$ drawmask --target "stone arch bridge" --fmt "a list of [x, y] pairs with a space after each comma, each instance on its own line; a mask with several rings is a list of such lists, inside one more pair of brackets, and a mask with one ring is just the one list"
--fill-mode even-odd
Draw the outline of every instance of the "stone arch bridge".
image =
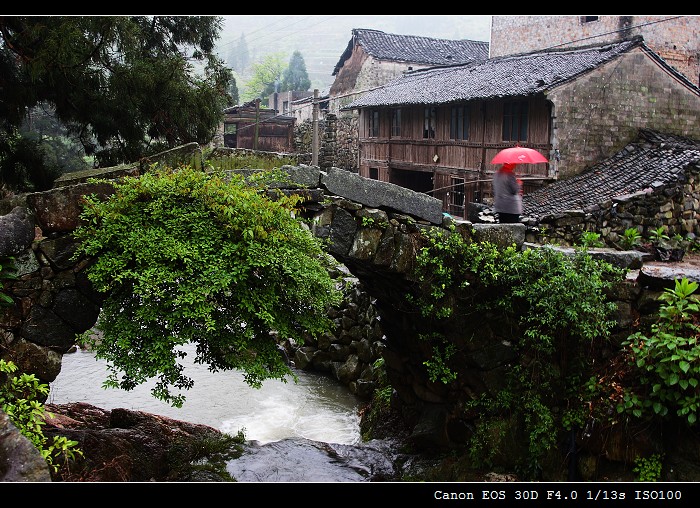
[[[345, 170], [333, 168], [326, 172], [316, 166], [283, 166], [294, 183], [277, 186], [285, 192], [304, 193], [304, 212], [311, 221], [313, 234], [329, 240], [329, 252], [347, 267], [374, 299], [384, 336], [382, 352], [388, 374], [404, 417], [413, 428], [416, 440], [432, 445], [451, 445], [464, 430], [456, 427], [450, 415], [460, 399], [470, 394], [496, 390], [515, 354], [496, 317], [484, 316], [468, 325], [459, 319], [452, 328], [443, 330], [448, 338], [463, 335], [467, 328], [472, 336], [465, 363], [467, 385], [451, 388], [429, 381], [423, 362], [431, 357], [431, 349], [418, 335], [429, 331], [418, 313], [406, 306], [405, 295], [413, 290], [412, 272], [417, 253], [421, 246], [421, 230], [428, 228], [448, 228], [454, 219], [444, 216], [440, 200], [392, 184], [366, 179]], [[74, 346], [75, 336], [93, 327], [98, 318], [102, 297], [92, 289], [85, 272], [89, 260], [71, 261], [75, 246], [70, 233], [79, 225], [81, 196], [92, 194], [107, 196], [114, 191], [109, 183], [90, 183], [88, 177], [117, 178], [128, 175], [137, 176], [156, 163], [174, 164], [178, 161], [202, 166], [201, 151], [198, 146], [188, 145], [137, 164], [62, 176], [51, 190], [20, 196], [0, 211], [0, 239], [0, 257], [13, 256], [19, 269], [19, 279], [6, 284], [4, 290], [14, 298], [15, 306], [0, 310], [0, 358], [14, 361], [23, 372], [34, 373], [44, 382], [51, 383], [60, 372], [62, 356]], [[525, 238], [525, 225], [475, 224], [464, 222], [455, 224], [463, 234], [476, 240], [487, 240], [504, 247], [514, 243], [522, 248]], [[640, 298], [641, 288], [620, 290], [620, 327], [629, 326]], [[615, 257], [615, 262], [633, 269], [641, 267], [641, 255], [624, 253]], [[225, 167], [226, 152], [215, 151], [210, 159]]]

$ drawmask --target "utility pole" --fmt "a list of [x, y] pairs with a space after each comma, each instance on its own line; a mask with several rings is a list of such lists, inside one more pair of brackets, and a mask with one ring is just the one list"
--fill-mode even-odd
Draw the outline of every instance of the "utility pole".
[[256, 98], [255, 100], [256, 108], [255, 130], [254, 137], [254, 145], [253, 149], [257, 151], [258, 149], [259, 124], [260, 110], [260, 102], [261, 102], [260, 98]]
[[317, 166], [318, 164], [319, 144], [318, 123], [319, 109], [318, 100], [319, 90], [314, 88], [314, 93], [312, 117], [312, 165]]

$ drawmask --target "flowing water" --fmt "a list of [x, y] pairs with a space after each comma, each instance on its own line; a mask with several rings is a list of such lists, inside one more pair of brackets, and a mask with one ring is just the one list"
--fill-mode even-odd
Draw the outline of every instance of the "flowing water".
[[182, 408], [174, 408], [150, 395], [151, 384], [142, 385], [131, 391], [101, 388], [107, 376], [106, 363], [89, 351], [79, 350], [63, 356], [61, 372], [51, 384], [48, 402], [58, 404], [73, 402], [86, 402], [104, 409], [124, 408], [153, 413], [193, 423], [205, 424], [232, 435], [243, 430], [247, 440], [244, 454], [238, 459], [227, 463], [227, 470], [238, 482], [365, 482], [379, 471], [391, 472], [392, 468], [386, 444], [381, 442], [360, 443], [359, 412], [362, 402], [332, 377], [295, 370], [299, 382], [266, 381], [260, 389], [251, 388], [244, 382], [242, 374], [236, 371], [212, 373], [204, 366], [183, 360], [186, 374], [194, 380], [194, 387], [185, 392], [186, 400]]
[[333, 378], [303, 371], [294, 371], [298, 378], [297, 384], [291, 378], [286, 382], [275, 380], [266, 381], [260, 389], [251, 388], [244, 382], [242, 373], [236, 371], [212, 373], [203, 365], [194, 364], [188, 357], [182, 361], [186, 375], [194, 380], [194, 387], [184, 392], [186, 400], [182, 408], [174, 408], [150, 395], [151, 384], [141, 385], [130, 391], [101, 387], [107, 376], [106, 362], [96, 359], [93, 352], [82, 350], [63, 355], [61, 372], [50, 386], [49, 402], [59, 404], [71, 402], [86, 402], [105, 409], [124, 408], [153, 413], [193, 423], [205, 424], [234, 435], [242, 429], [247, 439], [264, 444], [288, 438], [302, 438], [330, 443], [355, 444], [360, 440], [358, 412], [362, 402]]

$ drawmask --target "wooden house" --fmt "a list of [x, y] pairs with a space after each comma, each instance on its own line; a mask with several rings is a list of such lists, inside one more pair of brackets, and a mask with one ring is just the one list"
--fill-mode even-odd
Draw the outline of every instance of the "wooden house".
[[294, 116], [278, 115], [275, 110], [261, 107], [259, 99], [245, 104], [224, 109], [223, 134], [223, 142], [225, 147], [232, 148], [241, 148], [273, 152], [288, 153], [293, 152], [293, 141], [295, 120]]
[[336, 77], [329, 91], [330, 102], [328, 112], [338, 115], [342, 108], [367, 90], [384, 84], [409, 71], [437, 66], [471, 63], [488, 58], [489, 42], [466, 40], [452, 40], [418, 36], [393, 34], [371, 29], [353, 29], [351, 39], [334, 68], [332, 75]]
[[445, 211], [459, 217], [467, 217], [467, 203], [490, 203], [490, 183], [495, 166], [489, 162], [503, 148], [518, 145], [536, 149], [549, 159], [549, 164], [520, 164], [516, 171], [524, 181], [526, 194], [554, 180], [574, 176], [588, 166], [620, 149], [643, 128], [700, 139], [700, 89], [646, 46], [642, 38], [637, 37], [623, 42], [564, 50], [552, 50], [492, 58], [474, 63], [414, 71], [366, 93], [345, 107], [359, 112], [359, 175], [390, 182], [433, 195], [443, 201]]

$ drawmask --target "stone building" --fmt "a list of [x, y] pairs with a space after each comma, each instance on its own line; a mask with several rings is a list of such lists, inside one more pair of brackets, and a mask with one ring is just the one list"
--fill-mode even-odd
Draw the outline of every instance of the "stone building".
[[668, 63], [684, 74], [696, 85], [700, 85], [700, 16], [692, 15], [671, 16], [649, 15], [620, 16], [528, 15], [515, 15], [503, 16], [493, 15], [492, 20], [490, 46], [490, 57], [494, 57], [557, 48], [571, 48], [585, 45], [611, 43], [641, 35], [648, 46]]
[[408, 71], [430, 67], [471, 63], [488, 58], [488, 42], [468, 40], [451, 40], [409, 35], [390, 34], [370, 29], [353, 29], [351, 38], [346, 49], [341, 56], [332, 73], [335, 78], [329, 92], [330, 103], [329, 112], [339, 115], [341, 108], [369, 89], [386, 83]]
[[648, 47], [640, 36], [622, 42], [565, 49], [554, 49], [491, 58], [476, 63], [415, 71], [366, 93], [345, 108], [359, 110], [359, 173], [363, 176], [393, 183], [430, 194], [442, 200], [444, 212], [466, 218], [467, 202], [489, 202], [491, 174], [499, 167], [490, 162], [501, 149], [517, 145], [537, 149], [549, 160], [549, 164], [519, 164], [515, 172], [525, 181], [525, 194], [554, 181], [572, 178], [591, 165], [615, 153], [636, 137], [640, 128], [700, 139], [700, 89]]
[[668, 237], [677, 235], [689, 239], [700, 239], [700, 141], [642, 129], [639, 136], [614, 155], [599, 162], [572, 178], [556, 182], [523, 197], [524, 222], [529, 226], [527, 238], [530, 242], [564, 245], [580, 244], [582, 234], [589, 231], [598, 233], [607, 246], [620, 248], [626, 230], [633, 227], [645, 240], [651, 237], [651, 230], [663, 227]]

